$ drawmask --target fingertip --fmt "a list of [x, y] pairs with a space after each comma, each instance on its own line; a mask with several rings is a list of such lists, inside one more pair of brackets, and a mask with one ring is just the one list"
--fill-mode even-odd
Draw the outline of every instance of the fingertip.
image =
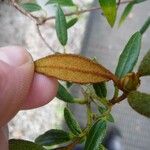
[[27, 99], [24, 103], [22, 109], [30, 109], [39, 107], [44, 105], [48, 103], [56, 96], [58, 84], [57, 80], [53, 78], [49, 78], [43, 75], [36, 73], [35, 73], [32, 85], [31, 84], [31, 88], [28, 96]]

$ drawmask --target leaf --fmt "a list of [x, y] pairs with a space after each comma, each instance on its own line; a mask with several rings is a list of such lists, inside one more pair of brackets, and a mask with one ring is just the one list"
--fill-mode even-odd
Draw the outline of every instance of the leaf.
[[97, 83], [93, 84], [93, 87], [97, 96], [99, 96], [101, 98], [105, 98], [107, 94], [107, 91], [105, 82], [100, 82], [102, 83]]
[[52, 129], [48, 131], [41, 135], [35, 139], [35, 143], [45, 146], [50, 146], [59, 144], [67, 142], [70, 140], [70, 137], [68, 133], [62, 130], [54, 129]]
[[128, 96], [128, 102], [131, 107], [136, 111], [141, 114], [149, 118], [150, 118], [150, 95], [148, 94], [143, 93], [136, 91], [131, 92]]
[[58, 4], [57, 8], [56, 17], [55, 25], [57, 36], [60, 42], [63, 46], [66, 45], [68, 39], [67, 30], [67, 25], [65, 16], [60, 6]]
[[150, 75], [150, 49], [144, 57], [143, 60], [142, 60], [138, 70], [138, 73], [141, 75], [139, 76], [143, 76]]
[[150, 17], [148, 17], [148, 18], [140, 30], [141, 35], [142, 34], [146, 32], [145, 31], [149, 28], [150, 24]]
[[95, 124], [94, 124], [90, 130], [88, 135], [87, 138], [85, 145], [85, 146], [84, 150], [98, 150], [100, 144], [101, 144], [104, 137], [106, 133], [106, 122], [102, 120], [97, 121]]
[[116, 4], [116, 0], [99, 0], [100, 5], [103, 12], [107, 19], [107, 20], [111, 27], [113, 27], [116, 19], [117, 9]]
[[79, 125], [71, 111], [67, 108], [65, 108], [64, 111], [64, 115], [66, 123], [67, 123], [68, 127], [74, 135], [80, 135], [78, 134], [82, 133], [82, 131]]
[[9, 142], [9, 150], [47, 150], [42, 147], [43, 146], [37, 145], [37, 144], [30, 141], [23, 140], [19, 139], [10, 139]]
[[134, 5], [135, 4], [137, 4], [145, 1], [147, 0], [134, 0], [129, 3], [128, 4], [125, 8], [122, 14], [119, 22], [119, 26], [123, 25], [122, 24], [130, 13], [131, 12]]
[[70, 82], [66, 82], [67, 89], [68, 88], [69, 88], [74, 84]]
[[101, 144], [97, 150], [106, 150], [106, 148]]
[[113, 122], [115, 122], [113, 116], [109, 113], [107, 116], [107, 121], [115, 123]]
[[140, 32], [136, 32], [136, 33], [132, 35], [132, 36], [129, 40], [120, 56], [118, 64], [116, 69], [116, 73], [115, 74], [120, 78], [127, 74], [128, 73], [132, 71], [138, 59], [139, 54], [141, 46], [141, 34]]
[[48, 76], [52, 76], [58, 79], [67, 81], [72, 82], [83, 84], [90, 83], [94, 83], [106, 81], [111, 80], [116, 80], [116, 77], [108, 70], [99, 64], [96, 63], [89, 59], [78, 55], [72, 54], [56, 54], [54, 55], [50, 55], [34, 62], [35, 66], [35, 70], [36, 72], [41, 73]]
[[22, 8], [29, 12], [31, 12], [38, 11], [42, 9], [41, 6], [35, 3], [23, 3], [22, 2], [21, 7], [24, 7]]
[[71, 94], [67, 91], [65, 87], [59, 83], [58, 90], [56, 97], [61, 100], [66, 101], [64, 102], [74, 103], [74, 99]]
[[47, 1], [46, 5], [51, 4], [58, 4], [62, 6], [75, 6], [75, 5], [72, 0], [48, 0], [48, 3]]
[[67, 29], [68, 29], [74, 25], [78, 20], [77, 16], [76, 18], [74, 18], [68, 21], [67, 24]]

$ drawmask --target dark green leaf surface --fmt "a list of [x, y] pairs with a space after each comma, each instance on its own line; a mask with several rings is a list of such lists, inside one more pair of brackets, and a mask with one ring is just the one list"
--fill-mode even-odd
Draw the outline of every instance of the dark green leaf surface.
[[67, 22], [67, 29], [71, 28], [78, 20], [78, 18], [74, 18], [72, 19]]
[[114, 24], [116, 19], [117, 9], [116, 4], [116, 0], [99, 0], [100, 5], [102, 10], [104, 14], [107, 19], [108, 22], [111, 26], [112, 28]]
[[144, 57], [143, 60], [142, 60], [140, 65], [138, 71], [141, 77], [142, 76], [150, 75], [150, 49]]
[[101, 144], [97, 150], [106, 150], [106, 148], [102, 145]]
[[115, 74], [120, 78], [127, 74], [127, 73], [132, 72], [133, 69], [138, 59], [139, 54], [141, 46], [141, 34], [140, 32], [136, 32], [136, 33], [132, 35], [124, 49], [119, 58], [119, 61], [117, 67], [116, 72]]
[[46, 5], [51, 4], [58, 4], [62, 6], [75, 6], [75, 5], [72, 0], [48, 0], [48, 3], [47, 1]]
[[58, 4], [57, 9], [56, 16], [56, 20], [55, 24], [57, 36], [59, 40], [62, 45], [66, 45], [68, 37], [67, 32], [67, 25], [65, 16], [60, 6]]
[[98, 150], [100, 144], [101, 144], [104, 137], [106, 133], [106, 122], [101, 120], [98, 121], [94, 124], [90, 130], [89, 135], [88, 133], [87, 139], [86, 141], [84, 150]]
[[107, 91], [105, 82], [100, 82], [102, 83], [97, 83], [93, 84], [93, 87], [97, 96], [99, 96], [101, 98], [105, 98], [107, 94]]
[[74, 103], [74, 99], [71, 94], [67, 91], [65, 87], [59, 83], [57, 95], [56, 97], [60, 99], [61, 100], [66, 101], [64, 102]]
[[71, 111], [67, 108], [65, 108], [64, 111], [64, 115], [66, 123], [67, 123], [68, 127], [73, 134], [75, 135], [79, 135], [82, 131], [79, 125]]
[[72, 83], [67, 81], [66, 84], [67, 88], [69, 88], [74, 84]]
[[19, 139], [13, 139], [9, 140], [9, 150], [47, 150], [45, 149], [41, 146], [37, 144], [30, 141], [23, 140]]
[[134, 110], [143, 115], [150, 118], [150, 95], [148, 94], [143, 93], [136, 91], [131, 92], [128, 96], [128, 102], [129, 104]]
[[31, 12], [38, 11], [42, 9], [41, 6], [35, 3], [22, 3], [21, 5], [23, 8], [24, 9], [29, 12]]
[[67, 142], [70, 140], [69, 134], [66, 132], [62, 130], [52, 129], [48, 131], [36, 138], [35, 141], [36, 143], [44, 146], [48, 146], [55, 145]]
[[140, 30], [141, 35], [142, 34], [149, 28], [150, 24], [150, 17], [148, 17], [148, 18]]
[[120, 27], [125, 20], [129, 14], [131, 12], [134, 5], [145, 1], [147, 0], [134, 0], [129, 3], [127, 5], [124, 10], [122, 14], [119, 22], [119, 25]]

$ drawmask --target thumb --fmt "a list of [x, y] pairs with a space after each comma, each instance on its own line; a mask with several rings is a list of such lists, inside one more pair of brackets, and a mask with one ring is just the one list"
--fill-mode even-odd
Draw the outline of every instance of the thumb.
[[32, 80], [33, 77], [34, 67], [32, 59], [28, 52], [24, 49], [20, 47], [12, 46], [14, 47], [8, 47], [0, 48], [0, 127], [4, 126], [20, 109], [22, 105], [22, 104], [27, 96]]

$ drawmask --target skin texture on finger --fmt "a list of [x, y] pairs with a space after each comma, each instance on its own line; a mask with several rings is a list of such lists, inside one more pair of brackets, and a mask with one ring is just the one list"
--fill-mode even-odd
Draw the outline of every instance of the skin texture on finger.
[[34, 77], [30, 90], [29, 94], [27, 98], [22, 107], [22, 109], [27, 109], [36, 108], [44, 105], [51, 101], [55, 96], [57, 92], [58, 82], [57, 80], [53, 78], [49, 78], [41, 74], [36, 73], [35, 72]]
[[1, 106], [0, 113], [0, 127], [5, 125], [20, 109], [23, 103], [27, 97], [30, 87], [33, 78], [34, 68], [33, 62], [31, 57], [29, 53], [24, 49], [19, 47], [13, 46], [15, 47], [5, 47], [0, 49], [0, 108]]

